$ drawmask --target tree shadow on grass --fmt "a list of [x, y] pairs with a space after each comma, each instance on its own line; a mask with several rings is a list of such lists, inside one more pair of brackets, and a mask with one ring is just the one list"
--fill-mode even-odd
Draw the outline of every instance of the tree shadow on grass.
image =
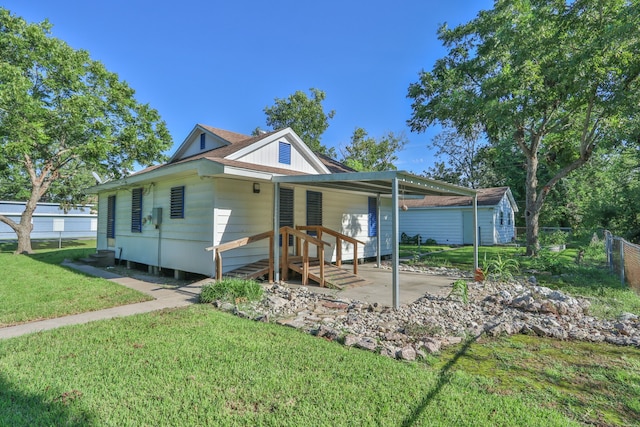
[[27, 394], [9, 382], [4, 375], [0, 375], [0, 426], [10, 426], [61, 425], [76, 427], [91, 425], [95, 425], [95, 416], [77, 406], [82, 399], [82, 393], [76, 389], [63, 392], [56, 396], [49, 398], [43, 394]]
[[464, 345], [459, 349], [451, 360], [450, 360], [443, 366], [438, 374], [438, 379], [436, 383], [429, 392], [425, 395], [423, 399], [403, 421], [401, 425], [407, 427], [415, 425], [417, 421], [433, 400], [440, 392], [445, 385], [450, 381], [452, 374], [451, 369], [457, 362], [459, 358], [466, 354], [471, 345], [476, 342], [480, 335], [465, 341]]

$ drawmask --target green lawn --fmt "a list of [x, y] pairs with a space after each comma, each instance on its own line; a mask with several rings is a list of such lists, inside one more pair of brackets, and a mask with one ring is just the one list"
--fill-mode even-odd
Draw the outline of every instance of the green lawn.
[[57, 250], [58, 242], [34, 242], [35, 255], [12, 255], [16, 244], [6, 243], [0, 244], [0, 264], [2, 268], [0, 279], [0, 327], [4, 327], [35, 320], [39, 320], [92, 311], [152, 299], [146, 295], [106, 280], [89, 276], [63, 267], [59, 265], [65, 258], [72, 259], [83, 257], [95, 251], [95, 241], [63, 241], [63, 249]]
[[[0, 425], [22, 426], [43, 425], [186, 425], [308, 426], [343, 425], [507, 426], [640, 425], [640, 349], [602, 344], [559, 341], [526, 336], [487, 338], [445, 349], [441, 354], [428, 356], [426, 360], [410, 363], [396, 361], [370, 352], [349, 348], [275, 324], [254, 322], [215, 310], [211, 305], [200, 305], [62, 328], [0, 341]], [[11, 273], [0, 279], [1, 316], [28, 309], [32, 316], [56, 315], [50, 306], [60, 309], [70, 304], [82, 311], [81, 300], [100, 300], [110, 282], [89, 278], [56, 265], [63, 259], [75, 257], [94, 250], [89, 244], [60, 250], [39, 250], [35, 256], [13, 256], [1, 245], [0, 261]], [[598, 276], [586, 276], [582, 288], [603, 289], [601, 297], [594, 291], [593, 299], [609, 304], [620, 297], [621, 289], [598, 284]], [[491, 256], [507, 256], [500, 248], [491, 248]], [[437, 255], [453, 257], [457, 250]], [[555, 282], [569, 279], [559, 274]], [[89, 290], [83, 298], [77, 294]]]
[[629, 425], [640, 422], [640, 350], [602, 345], [589, 345], [528, 338], [501, 339], [453, 348], [425, 363], [403, 363], [361, 350], [347, 348], [283, 326], [254, 322], [217, 311], [206, 304], [183, 309], [169, 310], [54, 330], [4, 341], [0, 345], [0, 425], [271, 425], [275, 426], [378, 425], [568, 426], [586, 422], [604, 422], [610, 425]]

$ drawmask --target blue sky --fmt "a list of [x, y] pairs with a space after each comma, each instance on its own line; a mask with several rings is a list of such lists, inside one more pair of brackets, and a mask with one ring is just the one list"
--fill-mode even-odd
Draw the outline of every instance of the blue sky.
[[54, 25], [52, 34], [76, 48], [89, 51], [93, 59], [101, 61], [135, 89], [137, 99], [157, 109], [166, 122], [174, 140], [173, 153], [197, 122], [249, 135], [258, 125], [266, 129], [264, 107], [273, 105], [275, 98], [285, 98], [297, 90], [320, 89], [326, 92], [325, 111], [335, 110], [336, 114], [322, 140], [323, 144], [339, 148], [347, 144], [355, 128], [362, 127], [374, 138], [389, 132], [404, 132], [409, 141], [396, 164], [399, 169], [420, 173], [433, 164], [433, 153], [426, 148], [436, 129], [420, 134], [411, 133], [406, 123], [411, 114], [410, 101], [406, 96], [409, 84], [416, 81], [421, 70], [431, 70], [435, 60], [446, 54], [435, 33], [442, 22], [452, 26], [472, 20], [480, 10], [492, 8], [492, 0], [441, 0], [373, 1], [327, 0], [316, 2], [287, 0], [255, 1], [184, 0], [180, 1], [116, 0], [93, 2], [82, 0], [4, 0], [1, 5], [32, 23], [48, 19]]

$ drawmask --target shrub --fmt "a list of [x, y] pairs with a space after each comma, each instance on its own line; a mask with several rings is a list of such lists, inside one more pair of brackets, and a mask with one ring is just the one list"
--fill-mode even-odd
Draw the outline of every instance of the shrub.
[[485, 278], [490, 278], [494, 280], [503, 281], [501, 280], [507, 281], [513, 279], [514, 275], [518, 273], [520, 266], [518, 261], [513, 258], [504, 258], [504, 260], [499, 252], [497, 257], [488, 261], [486, 260], [486, 253], [483, 264], [483, 271]]
[[453, 296], [457, 296], [461, 298], [464, 304], [468, 304], [468, 284], [466, 280], [462, 279], [457, 279], [459, 280], [454, 281], [452, 285], [452, 289], [449, 295], [449, 297]]
[[434, 246], [438, 244], [436, 240], [432, 238], [427, 238], [425, 242], [422, 243], [425, 245]]
[[558, 230], [552, 233], [545, 233], [541, 234], [540, 239], [542, 244], [546, 246], [566, 245], [569, 235], [568, 233], [560, 230]]
[[202, 288], [199, 299], [199, 303], [210, 303], [217, 300], [233, 302], [240, 300], [252, 301], [261, 299], [263, 294], [263, 290], [259, 283], [252, 280], [232, 278], [226, 278], [216, 282], [205, 284]]

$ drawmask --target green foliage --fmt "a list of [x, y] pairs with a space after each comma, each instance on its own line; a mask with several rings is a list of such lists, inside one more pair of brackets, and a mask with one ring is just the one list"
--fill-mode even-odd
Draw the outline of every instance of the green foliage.
[[503, 257], [501, 253], [498, 253], [496, 257], [489, 260], [488, 261], [485, 252], [483, 263], [483, 271], [485, 278], [500, 281], [508, 281], [514, 278], [514, 274], [518, 273], [520, 267], [519, 263], [515, 258]]
[[549, 233], [541, 233], [541, 245], [548, 245], [552, 246], [559, 245], [565, 245], [568, 241], [569, 237], [569, 233], [559, 230]]
[[252, 280], [239, 279], [233, 278], [225, 278], [217, 282], [205, 284], [202, 288], [199, 298], [199, 303], [210, 303], [217, 300], [233, 302], [240, 300], [249, 301], [253, 301], [261, 299], [263, 294], [263, 290], [259, 283]]
[[552, 274], [557, 275], [567, 271], [572, 266], [564, 262], [559, 252], [555, 252], [548, 249], [543, 248], [533, 257], [529, 267], [541, 272], [548, 272]]
[[449, 292], [449, 297], [454, 296], [460, 297], [464, 304], [468, 304], [468, 282], [463, 279], [458, 279], [452, 283], [452, 288], [450, 294]]
[[428, 148], [436, 149], [435, 157], [446, 158], [446, 163], [437, 163], [427, 171], [425, 171], [425, 175], [430, 178], [472, 188], [480, 188], [483, 170], [477, 165], [479, 151], [482, 147], [481, 138], [481, 131], [477, 128], [471, 128], [467, 134], [458, 133], [455, 129], [445, 129], [433, 138]]
[[0, 263], [3, 273], [0, 278], [0, 328], [30, 321], [41, 320], [108, 308], [145, 301], [151, 298], [141, 293], [104, 279], [89, 276], [63, 267], [59, 265], [64, 259], [72, 259], [87, 256], [95, 251], [95, 241], [63, 241], [63, 249], [57, 249], [58, 242], [43, 242], [39, 241], [35, 243], [36, 253], [29, 256], [16, 256], [11, 253], [15, 248], [15, 243], [0, 243]]
[[356, 128], [351, 138], [351, 142], [342, 151], [342, 162], [348, 166], [358, 171], [377, 171], [396, 170], [394, 163], [397, 159], [397, 152], [401, 151], [403, 147], [408, 141], [403, 133], [397, 136], [390, 132], [377, 140], [373, 137], [369, 137], [367, 132], [361, 128]]
[[107, 71], [102, 63], [90, 59], [89, 52], [74, 49], [61, 40], [51, 37], [49, 23], [31, 24], [0, 7], [0, 87], [0, 171], [0, 188], [8, 188], [28, 203], [21, 224], [0, 215], [0, 220], [10, 225], [19, 235], [19, 251], [30, 252], [30, 222], [35, 203], [49, 193], [49, 199], [74, 204], [86, 201], [85, 186], [96, 183], [87, 177], [92, 170], [103, 176], [119, 177], [131, 170], [138, 164], [145, 166], [165, 158], [162, 152], [171, 146], [172, 140], [157, 111], [135, 100], [133, 90], [114, 73]]
[[[432, 367], [422, 363], [403, 363], [369, 352], [348, 348], [280, 325], [248, 321], [199, 304], [187, 308], [168, 310], [68, 327], [3, 341], [0, 347], [0, 426], [107, 425], [236, 426], [411, 426], [436, 426], [471, 425], [479, 427], [517, 425], [576, 426], [583, 416], [597, 417], [605, 408], [630, 401], [638, 370], [638, 349], [592, 346], [592, 354], [582, 361], [598, 357], [599, 368], [615, 363], [616, 373], [626, 371], [625, 377], [602, 378], [595, 387], [583, 387], [584, 407], [563, 399], [561, 405], [544, 393], [549, 380], [542, 375], [529, 387], [515, 393], [492, 382], [505, 368], [496, 357], [478, 359], [484, 363], [494, 362], [495, 373], [476, 373], [479, 364], [468, 363], [481, 351], [498, 352], [508, 344], [489, 347], [491, 342], [453, 349], [442, 356], [431, 356]], [[511, 379], [534, 376], [525, 366], [508, 371]], [[612, 388], [617, 395], [616, 399], [605, 398]], [[572, 343], [559, 342], [564, 348], [573, 349]], [[532, 340], [529, 347], [540, 341]]]
[[433, 246], [437, 245], [438, 244], [436, 240], [432, 238], [428, 238], [424, 243], [424, 245]]
[[582, 167], [590, 160], [597, 146], [604, 153], [612, 152], [614, 146], [635, 142], [640, 131], [640, 119], [636, 113], [640, 97], [640, 56], [636, 54], [640, 34], [630, 30], [637, 27], [640, 4], [621, 0], [606, 2], [540, 0], [533, 2], [497, 0], [492, 10], [484, 11], [471, 21], [452, 29], [443, 24], [437, 35], [448, 50], [447, 55], [437, 61], [430, 72], [422, 72], [419, 81], [410, 86], [408, 96], [413, 99], [413, 113], [409, 123], [413, 131], [422, 132], [435, 123], [456, 130], [459, 134], [468, 135], [472, 129], [482, 129], [488, 141], [506, 146], [505, 156], [517, 155], [513, 159], [525, 158], [526, 173], [523, 184], [527, 227], [531, 231], [526, 249], [530, 255], [538, 250], [538, 236], [534, 233], [545, 202], [556, 186], [573, 171]]
[[286, 99], [276, 98], [273, 106], [263, 108], [266, 115], [266, 123], [274, 129], [279, 129], [291, 127], [296, 133], [309, 147], [313, 151], [333, 157], [336, 154], [333, 148], [329, 149], [321, 143], [321, 136], [325, 132], [329, 125], [329, 120], [333, 118], [336, 112], [332, 110], [325, 114], [322, 104], [326, 96], [325, 92], [311, 87], [310, 91], [313, 97], [309, 98], [304, 91], [297, 91]]

